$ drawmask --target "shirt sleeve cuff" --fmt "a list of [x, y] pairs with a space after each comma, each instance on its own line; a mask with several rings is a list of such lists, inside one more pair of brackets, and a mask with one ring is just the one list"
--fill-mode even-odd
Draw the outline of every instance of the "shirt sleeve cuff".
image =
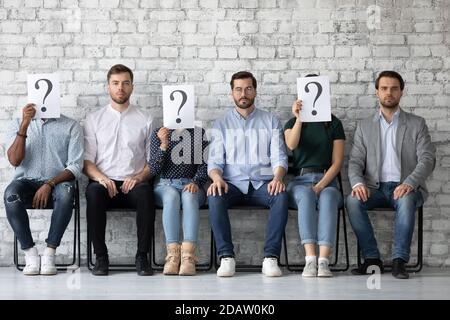
[[75, 177], [75, 179], [79, 179], [81, 175], [81, 171], [79, 167], [75, 165], [70, 165], [65, 168], [65, 170], [66, 170], [70, 171]]

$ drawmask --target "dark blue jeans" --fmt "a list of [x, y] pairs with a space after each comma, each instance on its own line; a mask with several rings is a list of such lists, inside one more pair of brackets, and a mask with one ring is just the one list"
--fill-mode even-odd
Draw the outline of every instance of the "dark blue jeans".
[[381, 183], [378, 189], [370, 189], [370, 196], [367, 202], [363, 202], [354, 197], [350, 194], [347, 198], [346, 206], [350, 222], [358, 240], [364, 258], [380, 258], [380, 255], [374, 233], [367, 211], [376, 208], [393, 208], [395, 211], [394, 244], [393, 259], [400, 258], [408, 263], [410, 256], [410, 249], [415, 222], [415, 212], [423, 203], [423, 199], [420, 191], [413, 191], [397, 200], [393, 200], [393, 192], [400, 183], [394, 182]]
[[287, 221], [288, 213], [288, 196], [286, 192], [282, 192], [275, 196], [269, 195], [267, 188], [268, 182], [263, 184], [260, 188], [256, 190], [250, 185], [248, 193], [244, 194], [236, 187], [228, 182], [228, 193], [222, 192], [222, 196], [217, 195], [208, 197], [209, 207], [209, 214], [219, 257], [227, 255], [234, 256], [234, 247], [232, 241], [230, 219], [229, 221], [228, 209], [236, 205], [247, 205], [262, 206], [270, 208], [269, 218], [266, 227], [266, 237], [264, 249], [264, 257], [271, 256], [280, 257], [282, 239]]
[[[44, 183], [45, 181], [21, 179], [19, 180], [14, 180], [9, 184], [4, 193], [4, 200], [7, 218], [14, 232], [20, 243], [23, 250], [33, 247], [34, 244], [29, 224], [29, 217], [26, 209], [31, 208], [33, 198], [36, 192]], [[46, 209], [53, 209], [50, 226], [47, 239], [45, 240], [48, 245], [55, 248], [59, 246], [62, 237], [70, 221], [72, 215], [75, 180], [60, 183], [53, 189]]]

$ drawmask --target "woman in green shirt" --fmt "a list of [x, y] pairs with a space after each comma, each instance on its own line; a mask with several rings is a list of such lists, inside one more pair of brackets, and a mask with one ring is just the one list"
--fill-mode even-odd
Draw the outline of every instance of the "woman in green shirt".
[[[285, 140], [289, 149], [293, 151], [293, 165], [296, 172], [295, 177], [288, 185], [287, 189], [292, 207], [298, 207], [298, 219], [301, 242], [305, 249], [306, 261], [302, 277], [332, 277], [329, 267], [329, 256], [335, 240], [338, 209], [342, 204], [343, 200], [337, 185], [336, 177], [340, 171], [343, 163], [345, 135], [341, 121], [332, 114], [332, 122], [316, 122], [302, 123], [300, 112], [302, 105], [301, 99], [292, 104], [292, 111], [295, 117], [289, 120], [285, 126]], [[319, 245], [319, 258], [317, 263], [316, 252], [316, 245]]]

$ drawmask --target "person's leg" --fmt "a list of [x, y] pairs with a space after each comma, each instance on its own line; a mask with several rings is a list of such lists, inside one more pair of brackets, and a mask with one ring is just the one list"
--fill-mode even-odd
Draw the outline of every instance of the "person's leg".
[[378, 189], [370, 189], [370, 198], [365, 202], [361, 201], [351, 195], [351, 194], [347, 197], [346, 206], [349, 219], [356, 236], [363, 255], [364, 259], [380, 259], [380, 255], [371, 222], [366, 211], [378, 207], [389, 207], [389, 202], [383, 192]]
[[329, 268], [329, 256], [335, 241], [338, 215], [338, 209], [342, 204], [343, 199], [339, 190], [334, 186], [328, 186], [322, 190], [319, 196], [318, 207], [319, 214], [318, 223], [318, 239], [319, 249], [318, 270], [317, 275], [320, 277], [332, 277], [332, 274]]
[[99, 183], [94, 181], [90, 181], [86, 189], [86, 212], [89, 229], [89, 236], [94, 248], [94, 253], [99, 257], [107, 256], [108, 253], [105, 241], [106, 217], [106, 213], [109, 202], [110, 203], [111, 199], [106, 188]]
[[243, 198], [241, 191], [236, 187], [230, 183], [228, 183], [228, 194], [222, 191], [222, 195], [208, 196], [210, 222], [214, 235], [217, 251], [219, 257], [226, 256], [234, 256], [234, 250], [231, 233], [231, 227], [228, 212], [228, 208], [239, 202]]
[[154, 188], [155, 199], [155, 203], [159, 206], [161, 206], [163, 211], [162, 216], [163, 227], [166, 240], [166, 245], [173, 243], [180, 243], [180, 225], [181, 227], [180, 209], [181, 205], [180, 192], [175, 188], [169, 184], [164, 184], [160, 183]]
[[163, 212], [162, 217], [163, 226], [166, 242], [166, 253], [165, 262], [163, 270], [163, 275], [178, 275], [180, 266], [181, 252], [180, 241], [179, 237], [180, 233], [180, 193], [176, 188], [171, 185], [169, 180], [165, 180], [161, 179], [160, 183], [154, 188], [155, 202], [157, 206], [162, 207]]
[[126, 205], [136, 209], [136, 214], [137, 236], [138, 241], [137, 246], [137, 251], [144, 254], [148, 253], [150, 248], [151, 232], [153, 231], [154, 213], [155, 209], [154, 204], [153, 185], [149, 182], [142, 182], [137, 185], [125, 195], [123, 195], [123, 199], [125, 199]]
[[292, 194], [298, 209], [298, 226], [302, 245], [304, 245], [306, 256], [315, 256], [315, 245], [317, 242], [317, 222], [316, 195], [310, 185], [298, 184], [292, 188]]
[[269, 207], [269, 216], [266, 228], [266, 237], [264, 249], [264, 257], [275, 257], [279, 259], [281, 251], [281, 245], [287, 221], [288, 213], [288, 195], [286, 191], [273, 195], [269, 195], [267, 188], [269, 182], [265, 182], [261, 187], [256, 190], [253, 189], [248, 196], [249, 204], [258, 205]]
[[199, 209], [202, 204], [205, 200], [205, 194], [203, 190], [199, 188], [199, 191], [195, 193], [192, 193], [185, 191], [182, 192], [183, 223], [183, 241], [197, 243], [198, 238], [199, 220]]
[[[343, 200], [339, 190], [336, 187], [330, 186], [323, 189], [319, 195], [318, 206], [318, 212], [319, 210], [318, 219], [318, 242], [319, 246], [324, 246], [329, 248], [333, 247], [335, 241], [338, 215], [338, 209], [342, 204]], [[327, 250], [325, 248], [320, 255], [322, 257], [328, 257], [328, 255], [325, 256]]]
[[420, 191], [414, 191], [396, 200], [393, 200], [394, 204], [395, 214], [394, 243], [394, 249], [392, 258], [394, 259], [401, 258], [406, 264], [409, 260], [410, 256], [410, 249], [414, 230], [416, 209], [423, 204], [423, 199]]
[[153, 274], [153, 271], [149, 263], [148, 254], [149, 253], [155, 213], [153, 187], [153, 181], [146, 181], [138, 184], [126, 194], [121, 194], [121, 198], [126, 205], [128, 207], [136, 209], [137, 241], [136, 266], [137, 273], [141, 276], [149, 276]]
[[32, 200], [35, 193], [40, 186], [39, 184], [34, 181], [22, 179], [20, 180], [14, 180], [9, 184], [4, 192], [4, 200], [6, 215], [9, 222], [21, 246], [22, 251], [31, 248], [35, 245], [34, 244], [29, 224], [29, 219], [26, 207], [31, 206]]
[[52, 192], [53, 204], [53, 210], [50, 227], [46, 241], [47, 245], [52, 248], [56, 249], [60, 244], [61, 239], [71, 219], [73, 210], [73, 200], [75, 189], [75, 181], [67, 181], [56, 185]]
[[199, 208], [205, 199], [204, 191], [200, 189], [195, 193], [191, 193], [187, 191], [182, 191], [183, 224], [183, 242], [181, 248], [181, 262], [179, 274], [182, 275], [196, 275], [196, 261], [197, 259], [195, 253], [198, 238], [199, 220]]

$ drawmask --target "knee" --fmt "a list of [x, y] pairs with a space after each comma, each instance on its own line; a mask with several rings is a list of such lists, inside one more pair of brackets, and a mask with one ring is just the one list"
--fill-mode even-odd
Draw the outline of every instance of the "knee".
[[94, 200], [100, 197], [107, 196], [107, 189], [100, 184], [95, 182], [88, 184], [86, 191], [86, 197], [88, 201], [96, 201]]
[[346, 201], [346, 207], [349, 215], [353, 214], [354, 212], [359, 210], [361, 201], [357, 199], [359, 198], [353, 197], [351, 194], [347, 196]]
[[193, 203], [198, 204], [199, 193], [198, 192], [192, 193], [188, 191], [183, 191], [181, 196], [183, 205], [185, 203]]
[[216, 195], [212, 195], [208, 196], [208, 203], [209, 207], [213, 207], [224, 206], [226, 202], [225, 199], [225, 197], [217, 194]]
[[163, 205], [175, 204], [175, 205], [180, 203], [180, 195], [178, 191], [174, 188], [170, 187], [167, 187], [162, 196], [162, 199]]
[[4, 201], [5, 205], [11, 204], [17, 202], [21, 200], [21, 197], [19, 193], [15, 183], [13, 181], [12, 183], [8, 185], [4, 192]]
[[337, 206], [342, 202], [341, 199], [341, 195], [338, 189], [337, 189], [333, 187], [328, 187], [324, 189], [323, 189], [321, 193], [320, 192], [319, 202], [322, 203], [326, 202]]
[[316, 196], [312, 188], [303, 186], [296, 186], [292, 191], [292, 195], [296, 202], [297, 203], [310, 200], [311, 201], [315, 201], [316, 197]]
[[74, 187], [71, 183], [67, 182], [63, 182], [63, 183], [58, 184], [55, 188], [54, 192], [56, 201], [60, 201], [64, 203], [70, 203], [73, 201], [74, 193]]
[[274, 201], [281, 203], [288, 203], [289, 197], [288, 193], [285, 191], [283, 191], [274, 196]]
[[416, 206], [417, 198], [415, 193], [413, 192], [411, 192], [396, 200], [396, 206], [399, 208], [403, 207], [408, 208], [414, 208], [415, 210]]

